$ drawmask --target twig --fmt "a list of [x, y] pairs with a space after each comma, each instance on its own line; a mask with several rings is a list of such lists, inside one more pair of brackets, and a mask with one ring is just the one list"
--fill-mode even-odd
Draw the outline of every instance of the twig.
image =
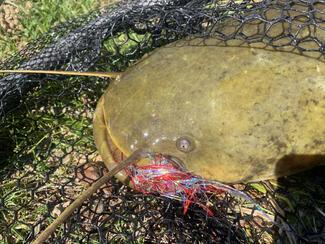
[[90, 186], [87, 190], [83, 192], [59, 215], [57, 219], [54, 220], [37, 238], [33, 243], [35, 244], [44, 242], [53, 234], [59, 225], [63, 223], [72, 215], [74, 211], [82, 205], [85, 200], [86, 200], [100, 188], [104, 184], [109, 180], [116, 174], [131, 164], [137, 161], [142, 158], [148, 157], [152, 154], [150, 150], [144, 149], [135, 151], [130, 157], [118, 164], [110, 171], [105, 175]]
[[119, 77], [122, 73], [116, 72], [104, 72], [78, 71], [70, 71], [52, 70], [0, 70], [0, 73], [11, 73], [30, 74], [41, 74], [60, 75], [79, 76], [101, 77], [111, 78], [115, 78]]

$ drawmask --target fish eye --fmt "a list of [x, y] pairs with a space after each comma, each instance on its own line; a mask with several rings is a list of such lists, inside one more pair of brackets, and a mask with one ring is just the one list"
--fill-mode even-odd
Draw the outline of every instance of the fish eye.
[[193, 141], [190, 138], [186, 137], [181, 137], [176, 140], [176, 146], [179, 151], [186, 152], [184, 153], [191, 152], [193, 149], [194, 151], [195, 146]]

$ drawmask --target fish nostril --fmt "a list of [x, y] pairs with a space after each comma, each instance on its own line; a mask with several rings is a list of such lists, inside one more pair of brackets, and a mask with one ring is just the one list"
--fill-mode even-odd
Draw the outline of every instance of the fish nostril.
[[193, 149], [194, 151], [195, 146], [193, 141], [190, 138], [186, 137], [181, 137], [176, 140], [176, 146], [179, 151], [186, 152], [184, 153], [191, 152]]

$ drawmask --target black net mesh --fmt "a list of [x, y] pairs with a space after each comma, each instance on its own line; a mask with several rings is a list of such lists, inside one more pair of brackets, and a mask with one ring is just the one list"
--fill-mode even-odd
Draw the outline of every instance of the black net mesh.
[[[191, 36], [216, 39], [220, 45], [248, 45], [271, 49], [295, 52], [323, 59], [325, 34], [325, 3], [321, 1], [231, 1], [187, 0], [171, 1], [165, 0], [124, 2], [58, 25], [16, 54], [0, 64], [0, 69], [21, 69], [122, 71], [151, 50], [176, 40]], [[0, 224], [0, 242], [30, 242], [81, 192], [106, 171], [94, 145], [92, 134], [92, 117], [96, 103], [108, 84], [108, 80], [93, 78], [74, 78], [45, 75], [33, 75], [14, 74], [3, 76], [0, 80], [0, 108], [1, 112], [0, 147], [1, 151]], [[188, 213], [184, 216], [181, 203], [157, 196], [145, 196], [113, 180], [84, 203], [67, 222], [56, 231], [49, 242], [159, 242], [163, 243], [202, 242], [254, 243], [291, 242], [325, 242], [325, 189], [324, 166], [301, 174], [276, 180], [236, 186], [258, 201], [268, 215], [274, 216], [276, 224], [268, 223], [255, 213], [254, 208], [240, 204], [239, 200], [227, 195], [210, 198], [215, 215], [207, 216], [206, 212], [195, 205], [191, 206]]]

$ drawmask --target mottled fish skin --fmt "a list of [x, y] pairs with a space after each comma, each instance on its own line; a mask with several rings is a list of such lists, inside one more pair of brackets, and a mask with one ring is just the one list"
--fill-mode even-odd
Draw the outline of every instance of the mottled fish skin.
[[[234, 47], [196, 46], [179, 45], [159, 48], [132, 67], [110, 86], [103, 96], [102, 101], [97, 109], [102, 111], [105, 121], [104, 127], [107, 133], [122, 152], [128, 155], [137, 148], [149, 147], [158, 152], [172, 155], [181, 159], [190, 171], [205, 178], [229, 183], [257, 181], [287, 175], [324, 163], [325, 147], [325, 64], [317, 60], [290, 53], [273, 52], [261, 49]], [[195, 149], [188, 153], [177, 150], [176, 139], [185, 136], [195, 144]]]

